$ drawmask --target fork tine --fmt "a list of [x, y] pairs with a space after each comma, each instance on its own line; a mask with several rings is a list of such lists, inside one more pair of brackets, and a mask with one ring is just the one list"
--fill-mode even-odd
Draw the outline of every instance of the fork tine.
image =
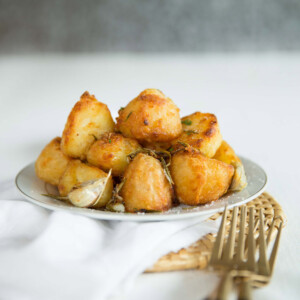
[[[256, 234], [259, 223], [259, 219], [255, 219], [255, 212], [253, 215], [254, 219], [253, 234], [254, 234], [255, 244], [255, 252], [257, 251], [257, 247], [258, 243], [257, 242], [258, 240]], [[246, 258], [248, 254], [249, 243], [249, 239], [247, 238], [245, 242], [245, 246], [244, 255]], [[250, 211], [249, 213], [249, 216], [248, 225], [250, 221]]]
[[256, 219], [255, 222], [253, 232], [256, 232], [259, 225], [259, 219]]
[[267, 259], [267, 251], [265, 235], [264, 230], [264, 218], [263, 214], [262, 209], [260, 209], [259, 214], [259, 218], [260, 222], [259, 227], [259, 240], [258, 238], [259, 244], [259, 256], [258, 265], [259, 271], [261, 275], [269, 275], [270, 272], [269, 263]]
[[235, 241], [236, 231], [237, 217], [238, 207], [234, 207], [233, 211], [232, 216], [230, 227], [229, 234], [226, 244], [223, 256], [224, 260], [225, 263], [229, 263], [233, 256]]
[[282, 227], [283, 222], [281, 222], [279, 226], [275, 242], [274, 243], [270, 258], [269, 263], [270, 267], [270, 271], [272, 275], [274, 265], [276, 258], [279, 246], [280, 239], [281, 235]]
[[255, 250], [256, 246], [255, 246], [254, 229], [254, 207], [250, 207], [249, 218], [249, 223], [248, 242], [248, 255], [247, 262], [248, 270], [251, 271], [255, 271], [255, 265], [256, 267], [255, 260]]
[[271, 240], [272, 234], [274, 230], [275, 226], [275, 218], [274, 218], [269, 228], [269, 230], [267, 238], [267, 243], [266, 241], [267, 246], [268, 246]]
[[213, 247], [210, 263], [212, 264], [217, 262], [221, 255], [223, 246], [225, 232], [225, 228], [227, 215], [228, 210], [226, 205], [222, 219], [217, 235], [216, 240]]
[[241, 262], [244, 258], [245, 244], [245, 229], [246, 217], [247, 207], [245, 206], [244, 205], [241, 209], [240, 219], [239, 230], [238, 240], [237, 251], [237, 257], [236, 255], [237, 262]]

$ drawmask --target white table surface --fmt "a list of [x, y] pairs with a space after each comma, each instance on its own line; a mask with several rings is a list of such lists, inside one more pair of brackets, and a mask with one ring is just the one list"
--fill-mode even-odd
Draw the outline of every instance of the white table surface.
[[[68, 113], [81, 94], [86, 90], [96, 95], [99, 100], [108, 104], [115, 117], [119, 107], [123, 106], [145, 88], [153, 87], [158, 88], [174, 100], [181, 110], [182, 115], [191, 113], [196, 110], [215, 113], [219, 120], [223, 136], [240, 154], [253, 160], [263, 166], [269, 177], [268, 191], [277, 198], [287, 215], [288, 223], [284, 230], [273, 280], [268, 287], [255, 291], [255, 299], [299, 299], [300, 289], [299, 281], [300, 275], [299, 219], [300, 209], [300, 166], [299, 162], [300, 134], [300, 54], [226, 55], [154, 55], [150, 56], [134, 55], [101, 55], [61, 56], [57, 55], [29, 56], [0, 56], [0, 141], [1, 157], [0, 180], [12, 179], [23, 166], [36, 159], [43, 146], [55, 136], [61, 135]], [[214, 275], [199, 271], [182, 271], [169, 273], [140, 275], [131, 293], [119, 299], [155, 299], [190, 300], [199, 299], [198, 292], [204, 286], [214, 287], [216, 280]]]

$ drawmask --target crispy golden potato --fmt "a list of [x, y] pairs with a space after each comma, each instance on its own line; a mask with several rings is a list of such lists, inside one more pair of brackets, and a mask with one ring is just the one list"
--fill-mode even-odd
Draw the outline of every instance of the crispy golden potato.
[[56, 137], [48, 144], [46, 146], [42, 151], [39, 156], [35, 164], [35, 171], [37, 176], [44, 181], [53, 185], [58, 185], [60, 177], [62, 176], [71, 158], [70, 158], [63, 154], [60, 147], [61, 141], [61, 137]]
[[87, 151], [96, 138], [98, 139], [103, 133], [114, 131], [114, 122], [107, 106], [99, 101], [92, 95], [87, 92], [86, 91], [75, 105], [70, 113], [62, 135], [62, 139], [61, 148], [65, 155], [76, 158], [84, 159]]
[[197, 205], [202, 204], [219, 199], [222, 195], [226, 193], [231, 183], [234, 172], [234, 168], [230, 165], [214, 159], [207, 158], [199, 152], [193, 151], [190, 152], [186, 151], [179, 151], [172, 157], [171, 168], [170, 166], [171, 175], [175, 184], [175, 189], [178, 200], [183, 204], [192, 205]]
[[124, 108], [119, 110], [119, 116], [117, 119], [117, 130], [121, 132], [124, 136], [136, 139], [141, 143], [166, 142], [178, 137], [182, 131], [182, 127], [178, 109], [171, 99], [166, 97], [161, 91], [154, 89], [147, 89], [142, 92]]
[[[93, 166], [89, 166], [83, 163], [79, 160], [72, 160], [68, 165], [64, 173], [59, 182], [58, 188], [61, 196], [67, 196], [72, 189], [74, 187], [84, 182], [105, 177], [108, 175], [103, 171]], [[109, 177], [108, 181], [102, 196], [96, 207], [100, 207], [105, 206], [107, 202], [111, 199], [112, 195], [113, 185], [112, 177]]]
[[92, 145], [87, 153], [87, 160], [90, 164], [100, 168], [106, 171], [112, 170], [112, 174], [115, 176], [121, 176], [124, 172], [128, 164], [127, 155], [141, 148], [137, 141], [130, 138], [124, 138], [121, 134], [115, 133], [108, 133], [103, 135]]
[[223, 141], [221, 145], [217, 151], [214, 157], [214, 159], [224, 162], [233, 166], [235, 170], [232, 182], [230, 188], [231, 191], [240, 191], [244, 189], [247, 185], [247, 180], [245, 172], [243, 165], [241, 161], [229, 144], [225, 141]]
[[202, 154], [210, 158], [214, 156], [215, 153], [220, 146], [222, 142], [222, 137], [220, 131], [218, 122], [216, 116], [212, 114], [208, 113], [196, 112], [192, 114], [183, 118], [182, 119], [183, 133], [175, 140], [171, 143], [176, 147], [182, 147], [182, 145], [178, 144], [178, 141], [186, 143], [197, 149], [199, 149]]
[[172, 204], [172, 189], [164, 174], [164, 171], [159, 161], [153, 157], [140, 153], [132, 161], [127, 168], [124, 175], [125, 182], [121, 190], [121, 195], [123, 198], [127, 212], [135, 212], [141, 210], [148, 210], [163, 211], [169, 209]]

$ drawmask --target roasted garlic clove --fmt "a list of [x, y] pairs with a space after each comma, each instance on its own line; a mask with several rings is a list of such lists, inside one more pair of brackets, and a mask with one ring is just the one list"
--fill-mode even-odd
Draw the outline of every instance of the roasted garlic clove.
[[75, 206], [84, 208], [91, 207], [97, 207], [105, 190], [108, 181], [111, 175], [111, 170], [106, 177], [101, 178], [97, 180], [88, 181], [83, 183], [79, 186], [75, 187], [68, 195], [68, 198], [71, 203]]

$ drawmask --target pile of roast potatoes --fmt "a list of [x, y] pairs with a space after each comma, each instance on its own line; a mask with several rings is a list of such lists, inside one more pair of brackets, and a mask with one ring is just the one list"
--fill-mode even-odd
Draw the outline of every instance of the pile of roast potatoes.
[[[175, 205], [182, 204], [194, 206], [205, 204], [218, 199], [229, 191], [234, 192], [244, 189], [247, 185], [244, 168], [241, 161], [230, 146], [223, 140], [215, 114], [196, 112], [181, 119], [178, 107], [158, 89], [146, 89], [124, 107], [120, 108], [115, 123], [106, 104], [100, 102], [86, 91], [74, 106], [69, 115], [61, 137], [54, 138], [42, 151], [35, 164], [36, 175], [44, 181], [52, 185], [57, 186], [60, 196], [67, 196], [71, 191], [82, 183], [101, 178], [107, 178], [105, 189], [96, 205], [90, 208], [97, 209], [103, 209], [112, 198], [116, 186], [123, 182], [118, 197], [123, 202], [126, 212], [132, 213], [142, 211], [166, 211]], [[165, 166], [159, 158], [159, 153], [170, 153]], [[158, 156], [152, 154], [158, 152]]]

